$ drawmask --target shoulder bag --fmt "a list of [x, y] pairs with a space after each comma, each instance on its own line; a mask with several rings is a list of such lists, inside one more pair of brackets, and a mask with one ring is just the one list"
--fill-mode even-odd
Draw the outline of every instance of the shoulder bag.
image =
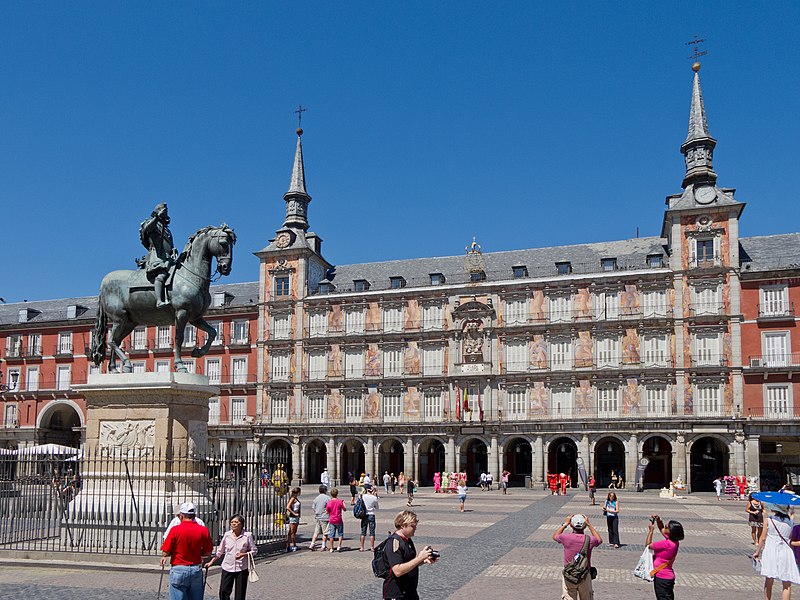
[[253, 552], [248, 552], [248, 582], [256, 582], [260, 579], [257, 573], [256, 573], [254, 560], [253, 556]]

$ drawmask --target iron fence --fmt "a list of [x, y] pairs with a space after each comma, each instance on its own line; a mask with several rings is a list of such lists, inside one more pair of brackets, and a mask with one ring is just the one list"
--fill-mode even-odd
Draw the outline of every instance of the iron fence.
[[94, 553], [157, 556], [168, 525], [183, 502], [194, 502], [198, 516], [206, 524], [216, 544], [228, 528], [229, 517], [237, 513], [242, 515], [257, 544], [262, 546], [285, 539], [284, 507], [289, 483], [283, 467], [289, 458], [273, 451], [266, 455], [256, 453], [211, 455], [204, 457], [159, 455], [152, 453], [89, 452], [61, 450], [40, 454], [21, 452], [0, 455], [0, 548], [32, 551]]

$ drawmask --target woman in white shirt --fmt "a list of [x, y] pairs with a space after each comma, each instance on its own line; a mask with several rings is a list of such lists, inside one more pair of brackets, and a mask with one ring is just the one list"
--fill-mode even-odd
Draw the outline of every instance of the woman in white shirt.
[[257, 551], [251, 532], [244, 531], [245, 520], [242, 515], [237, 514], [230, 518], [231, 529], [224, 534], [215, 556], [206, 564], [205, 568], [212, 566], [218, 559], [222, 558], [222, 571], [219, 592], [219, 600], [229, 600], [235, 583], [235, 600], [245, 600], [248, 580], [249, 566], [248, 553]]

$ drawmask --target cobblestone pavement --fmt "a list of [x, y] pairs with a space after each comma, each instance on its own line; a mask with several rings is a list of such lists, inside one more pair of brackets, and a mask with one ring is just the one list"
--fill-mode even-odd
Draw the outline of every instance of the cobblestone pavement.
[[[606, 541], [607, 533], [600, 505], [591, 506], [585, 493], [575, 492], [566, 497], [552, 497], [546, 492], [514, 489], [505, 497], [498, 492], [471, 491], [463, 515], [454, 496], [436, 495], [424, 488], [414, 502], [420, 521], [416, 542], [419, 548], [429, 543], [442, 553], [441, 561], [421, 569], [420, 592], [423, 599], [490, 597], [494, 600], [517, 598], [560, 598], [560, 547], [551, 540], [552, 533], [569, 513], [586, 513]], [[650, 514], [657, 511], [663, 518], [683, 521], [687, 534], [676, 563], [676, 595], [683, 600], [741, 600], [757, 597], [763, 581], [750, 568], [749, 555], [753, 551], [743, 503], [732, 501], [717, 502], [712, 495], [696, 495], [681, 499], [662, 499], [652, 492], [638, 493], [620, 490], [620, 535], [624, 545], [617, 550], [604, 545], [595, 550], [593, 563], [600, 573], [594, 584], [596, 598], [629, 600], [654, 597], [651, 585], [634, 578], [631, 573], [642, 550]], [[322, 598], [380, 598], [380, 580], [373, 577], [370, 568], [371, 552], [358, 552], [358, 525], [350, 513], [345, 523], [345, 551], [337, 554], [307, 551], [307, 540], [299, 552], [269, 558], [258, 563], [260, 581], [250, 586], [247, 598], [254, 600], [298, 595]], [[0, 598], [48, 600], [135, 600], [156, 598], [160, 572], [156, 562], [142, 569], [68, 568], [52, 563], [13, 568], [6, 561], [0, 569]], [[405, 507], [405, 496], [382, 496], [378, 519], [378, 541], [391, 529], [392, 516]], [[212, 568], [205, 599], [216, 598], [220, 572]], [[308, 522], [300, 526], [300, 540], [306, 540], [311, 528]], [[166, 574], [161, 598], [167, 598]]]

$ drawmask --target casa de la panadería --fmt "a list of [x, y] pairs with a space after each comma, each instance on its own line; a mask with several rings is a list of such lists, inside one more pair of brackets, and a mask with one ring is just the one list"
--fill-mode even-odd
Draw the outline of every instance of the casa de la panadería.
[[[257, 282], [212, 286], [213, 304], [207, 317], [219, 334], [209, 354], [187, 363], [191, 371], [206, 375], [221, 391], [210, 403], [209, 439], [217, 451], [281, 452], [292, 480], [315, 484], [326, 467], [335, 483], [346, 482], [349, 474], [393, 472], [429, 485], [436, 471], [465, 472], [473, 484], [481, 472], [509, 470], [512, 484], [542, 486], [548, 473], [567, 473], [576, 487], [585, 473], [594, 474], [600, 486], [608, 485], [613, 470], [630, 485], [657, 488], [684, 481], [690, 491], [708, 490], [718, 475], [744, 475], [767, 489], [792, 480], [799, 471], [798, 414], [792, 398], [800, 392], [800, 344], [794, 307], [800, 300], [800, 233], [739, 237], [744, 205], [733, 188], [720, 186], [712, 163], [717, 142], [710, 132], [695, 63], [686, 138], [680, 146], [686, 167], [677, 193], [667, 195], [659, 235], [578, 245], [485, 252], [475, 239], [453, 256], [338, 265], [323, 254], [321, 237], [310, 230], [314, 210], [306, 183], [301, 133], [299, 128], [282, 226], [256, 254], [260, 262]], [[11, 449], [50, 442], [79, 446], [84, 437], [85, 403], [74, 387], [96, 369], [87, 358], [88, 337], [97, 307], [97, 296], [0, 305], [3, 388], [0, 448]], [[169, 327], [139, 327], [125, 343], [136, 371], [170, 370], [173, 332]], [[189, 328], [184, 344], [201, 344], [203, 333]]]

